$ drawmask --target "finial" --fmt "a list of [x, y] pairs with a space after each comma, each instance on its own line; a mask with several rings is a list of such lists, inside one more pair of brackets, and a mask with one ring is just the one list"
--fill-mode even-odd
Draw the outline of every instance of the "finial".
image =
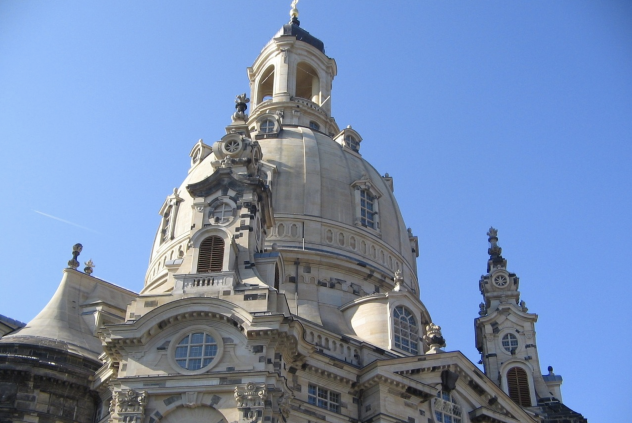
[[247, 115], [244, 113], [247, 109], [247, 104], [250, 100], [246, 95], [246, 93], [242, 93], [244, 94], [237, 95], [235, 101], [235, 109], [237, 110], [232, 116], [232, 121], [234, 122], [238, 120], [247, 121]]
[[552, 366], [548, 366], [548, 371], [550, 375], [554, 374], [553, 372], [553, 368]]
[[487, 251], [491, 258], [500, 257], [502, 252], [502, 248], [497, 244], [498, 240], [498, 230], [492, 227], [491, 226], [487, 233], [488, 237], [488, 242], [490, 243], [490, 247]]
[[289, 23], [295, 24], [300, 27], [300, 21], [298, 20], [299, 12], [296, 6], [299, 0], [293, 0], [291, 4], [291, 12], [290, 10], [291, 22]]
[[80, 254], [82, 250], [82, 244], [78, 243], [73, 246], [72, 253], [73, 258], [72, 259], [68, 261], [68, 268], [75, 270], [79, 267], [80, 263], [78, 262], [77, 258]]
[[432, 323], [431, 323], [426, 326], [426, 333], [423, 337], [423, 339], [430, 348], [427, 354], [435, 354], [441, 352], [440, 348], [446, 347], [446, 342], [442, 335], [441, 327]]
[[87, 266], [84, 268], [84, 272], [88, 275], [91, 275], [93, 272], [93, 268], [96, 266], [90, 258], [88, 261], [84, 263]]

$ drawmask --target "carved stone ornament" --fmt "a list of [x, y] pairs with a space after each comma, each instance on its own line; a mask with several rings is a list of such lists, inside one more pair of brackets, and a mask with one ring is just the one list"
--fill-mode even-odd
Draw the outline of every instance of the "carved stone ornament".
[[236, 386], [234, 393], [235, 399], [237, 404], [237, 408], [248, 408], [259, 407], [263, 408], [268, 395], [267, 390], [265, 385], [257, 385], [253, 383], [247, 383], [245, 387]]
[[427, 354], [434, 354], [442, 351], [439, 349], [446, 346], [445, 340], [443, 337], [441, 331], [441, 327], [432, 323], [428, 324], [426, 327], [426, 335], [424, 335], [423, 339], [430, 348]]
[[147, 391], [136, 391], [131, 389], [127, 391], [121, 391], [115, 392], [112, 400], [116, 407], [111, 406], [109, 409], [116, 408], [120, 422], [129, 423], [142, 423], [144, 416], [144, 411], [147, 400]]
[[262, 420], [265, 403], [268, 398], [268, 393], [265, 384], [257, 385], [251, 382], [252, 383], [247, 383], [245, 387], [235, 386], [234, 396], [241, 416], [241, 421], [251, 423], [258, 423]]
[[485, 305], [482, 301], [479, 305], [479, 316], [485, 316], [487, 314], [487, 310]]

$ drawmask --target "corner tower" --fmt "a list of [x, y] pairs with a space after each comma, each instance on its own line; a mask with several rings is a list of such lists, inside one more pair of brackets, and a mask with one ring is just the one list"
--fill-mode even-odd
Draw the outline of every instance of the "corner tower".
[[508, 394], [511, 399], [523, 408], [531, 408], [549, 418], [544, 421], [559, 421], [550, 418], [564, 416], [568, 422], [584, 422], [583, 417], [562, 405], [561, 391], [562, 377], [553, 373], [553, 368], [549, 366], [547, 375], [542, 374], [539, 360], [536, 340], [535, 325], [538, 319], [538, 314], [528, 312], [525, 301], [520, 299], [518, 275], [507, 270], [507, 261], [502, 255], [502, 249], [498, 243], [498, 230], [492, 227], [487, 234], [489, 243], [487, 273], [480, 278], [479, 287], [484, 300], [479, 306], [479, 317], [475, 319], [476, 337], [476, 346], [482, 357], [485, 374]]

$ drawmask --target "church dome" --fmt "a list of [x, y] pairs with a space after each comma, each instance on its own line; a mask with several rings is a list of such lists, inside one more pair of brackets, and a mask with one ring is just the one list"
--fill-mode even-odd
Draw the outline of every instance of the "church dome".
[[[251, 88], [250, 99], [244, 94], [237, 97], [235, 114], [223, 137], [210, 146], [201, 140], [191, 150], [191, 168], [183, 183], [168, 196], [160, 210], [162, 218], [153, 247], [142, 295], [186, 293], [186, 287], [196, 282], [238, 287], [267, 286], [285, 295], [289, 307], [296, 315], [340, 333], [360, 335], [364, 312], [372, 318], [383, 313], [384, 295], [394, 290], [399, 294], [409, 290], [413, 299], [419, 294], [416, 266], [417, 239], [405, 225], [393, 192], [393, 180], [388, 174], [382, 175], [361, 155], [362, 136], [349, 125], [341, 131], [331, 113], [332, 82], [338, 70], [335, 61], [325, 55], [322, 42], [300, 28], [294, 18], [263, 49], [248, 72]], [[418, 299], [408, 301], [412, 309], [417, 308], [422, 322], [430, 320]], [[378, 345], [388, 346], [388, 339], [372, 340]], [[251, 115], [246, 114], [248, 102], [251, 107]]]

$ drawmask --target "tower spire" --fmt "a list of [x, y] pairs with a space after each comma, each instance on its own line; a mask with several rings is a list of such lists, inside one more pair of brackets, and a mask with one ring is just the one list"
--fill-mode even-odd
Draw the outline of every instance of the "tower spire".
[[506, 268], [507, 262], [502, 256], [502, 248], [498, 244], [498, 229], [491, 226], [487, 233], [488, 239], [490, 246], [488, 249], [488, 253], [490, 257], [487, 268], [487, 272], [489, 272], [494, 268]]

